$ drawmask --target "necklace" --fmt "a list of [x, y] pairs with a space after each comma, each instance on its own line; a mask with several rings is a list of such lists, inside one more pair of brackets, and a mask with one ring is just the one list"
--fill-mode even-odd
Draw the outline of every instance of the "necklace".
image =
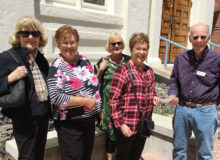
[[69, 59], [65, 58], [61, 53], [59, 56], [60, 60], [61, 59], [65, 62], [70, 64], [74, 63], [78, 61], [79, 57], [78, 55], [74, 55], [74, 59]]
[[113, 63], [118, 64], [120, 64], [124, 59], [125, 58], [121, 55], [117, 56], [113, 56], [111, 55], [109, 60]]

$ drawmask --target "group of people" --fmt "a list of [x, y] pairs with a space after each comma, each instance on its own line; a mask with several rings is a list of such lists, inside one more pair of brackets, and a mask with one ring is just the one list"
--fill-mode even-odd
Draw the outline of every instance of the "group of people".
[[[137, 132], [137, 127], [140, 117], [151, 119], [154, 105], [160, 105], [162, 101], [155, 92], [155, 77], [152, 68], [145, 64], [148, 55], [149, 45], [148, 35], [143, 33], [133, 33], [129, 41], [130, 56], [122, 53], [125, 44], [121, 36], [117, 33], [110, 34], [106, 43], [106, 50], [110, 54], [103, 57], [93, 67], [87, 57], [78, 52], [80, 37], [77, 30], [70, 26], [64, 25], [57, 29], [54, 37], [60, 52], [50, 66], [40, 49], [46, 45], [47, 41], [44, 29], [38, 19], [28, 16], [24, 16], [19, 19], [15, 27], [14, 33], [9, 40], [12, 48], [0, 54], [0, 66], [5, 69], [0, 70], [0, 96], [10, 92], [10, 85], [21, 79], [25, 79], [25, 103], [17, 108], [3, 108], [1, 113], [12, 119], [13, 131], [19, 154], [18, 160], [43, 160], [46, 141], [49, 117], [52, 115], [57, 133], [60, 153], [63, 160], [91, 160], [92, 151], [95, 137], [95, 122], [97, 115], [100, 119], [99, 128], [107, 133], [106, 148], [108, 160], [113, 160], [113, 154], [117, 149], [116, 160], [140, 160], [146, 139]], [[193, 130], [196, 140], [199, 160], [212, 160], [212, 153], [213, 137], [218, 123], [216, 111], [216, 104], [218, 104], [219, 94], [220, 66], [220, 54], [207, 48], [207, 43], [210, 38], [208, 25], [203, 24], [196, 24], [191, 29], [189, 39], [193, 46], [192, 50], [179, 54], [176, 59], [171, 77], [168, 95], [172, 97], [168, 104], [177, 106], [175, 113], [173, 125], [174, 131], [174, 139], [173, 160], [186, 160], [187, 143]], [[19, 61], [19, 67], [8, 52], [13, 53]], [[139, 105], [138, 109], [132, 84], [134, 85]], [[133, 78], [129, 77], [129, 71]]]

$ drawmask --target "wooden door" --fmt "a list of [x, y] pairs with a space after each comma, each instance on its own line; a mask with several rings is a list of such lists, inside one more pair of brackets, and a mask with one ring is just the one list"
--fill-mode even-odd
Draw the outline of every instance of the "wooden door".
[[[211, 42], [215, 43], [216, 44], [220, 44], [220, 35], [219, 37], [220, 33], [220, 0], [215, 0], [214, 14], [213, 21], [211, 36]], [[215, 50], [219, 52], [220, 52], [220, 48], [218, 47], [214, 47]]]
[[[188, 40], [189, 22], [190, 18], [191, 0], [163, 0], [162, 22], [161, 25], [161, 36], [177, 43], [186, 47], [187, 45]], [[175, 59], [178, 54], [184, 51], [184, 50], [178, 47], [169, 44], [168, 63], [172, 63]], [[163, 62], [165, 58], [165, 51], [166, 45], [165, 41], [160, 40], [160, 44], [159, 57], [160, 57]]]

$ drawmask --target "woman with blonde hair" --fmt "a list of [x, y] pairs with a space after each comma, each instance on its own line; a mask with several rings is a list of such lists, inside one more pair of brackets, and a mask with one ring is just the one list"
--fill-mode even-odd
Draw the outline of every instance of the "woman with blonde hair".
[[130, 59], [130, 56], [123, 54], [122, 52], [125, 46], [124, 42], [121, 36], [117, 33], [113, 33], [109, 35], [109, 36], [106, 43], [106, 51], [110, 53], [110, 55], [101, 58], [95, 66], [95, 71], [99, 80], [100, 84], [100, 92], [102, 99], [102, 107], [101, 118], [100, 129], [107, 133], [106, 146], [108, 160], [112, 160], [113, 154], [115, 151], [115, 145], [116, 139], [114, 134], [114, 130], [112, 124], [111, 112], [109, 106], [109, 102], [108, 98], [111, 85], [113, 76], [116, 69], [124, 63]]
[[[13, 36], [11, 36], [9, 41], [12, 46], [12, 48], [0, 54], [0, 67], [5, 69], [0, 70], [0, 96], [1, 96], [10, 92], [10, 86], [15, 84], [19, 79], [24, 79], [25, 83], [25, 100], [24, 104], [16, 108], [3, 108], [2, 113], [6, 116], [12, 119], [13, 131], [19, 154], [18, 157], [19, 160], [44, 160], [44, 153], [47, 136], [48, 122], [49, 113], [50, 109], [50, 105], [48, 97], [48, 92], [46, 84], [46, 79], [49, 69], [49, 65], [46, 59], [40, 51], [39, 49], [47, 44], [47, 39], [44, 30], [40, 22], [35, 18], [28, 16], [24, 16], [19, 19], [15, 27]], [[13, 54], [19, 62], [20, 66], [15, 61], [10, 54]]]

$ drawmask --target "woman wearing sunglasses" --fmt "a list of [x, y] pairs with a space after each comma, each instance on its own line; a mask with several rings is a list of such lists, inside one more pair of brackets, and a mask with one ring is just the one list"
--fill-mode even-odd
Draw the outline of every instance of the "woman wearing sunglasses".
[[99, 80], [100, 84], [100, 92], [102, 99], [102, 107], [101, 118], [100, 129], [105, 132], [107, 133], [106, 148], [108, 160], [112, 160], [113, 156], [113, 154], [115, 151], [115, 143], [116, 139], [114, 134], [114, 130], [112, 125], [111, 112], [109, 106], [109, 102], [108, 98], [111, 85], [115, 70], [124, 63], [130, 59], [130, 56], [123, 54], [122, 53], [123, 50], [125, 45], [123, 40], [121, 36], [117, 33], [112, 33], [114, 34], [110, 34], [107, 40], [106, 45], [106, 51], [110, 53], [110, 55], [101, 58], [95, 66], [95, 71]]
[[[18, 152], [19, 153], [18, 158], [20, 160], [43, 160], [46, 141], [47, 136], [48, 120], [49, 110], [50, 106], [48, 98], [48, 93], [46, 83], [46, 79], [49, 69], [49, 65], [46, 59], [43, 55], [39, 50], [39, 48], [43, 47], [47, 44], [47, 39], [45, 35], [44, 30], [41, 24], [37, 19], [28, 16], [24, 16], [19, 19], [16, 24], [13, 36], [10, 37], [9, 41], [12, 46], [12, 48], [0, 54], [0, 67], [2, 68], [0, 72], [0, 95], [3, 95], [9, 92], [9, 86], [19, 80], [23, 78], [25, 82], [25, 103], [17, 108], [3, 108], [2, 113], [6, 116], [12, 119], [13, 129], [15, 140], [17, 144]], [[16, 57], [19, 62], [20, 66], [15, 61], [10, 54], [12, 54]]]

